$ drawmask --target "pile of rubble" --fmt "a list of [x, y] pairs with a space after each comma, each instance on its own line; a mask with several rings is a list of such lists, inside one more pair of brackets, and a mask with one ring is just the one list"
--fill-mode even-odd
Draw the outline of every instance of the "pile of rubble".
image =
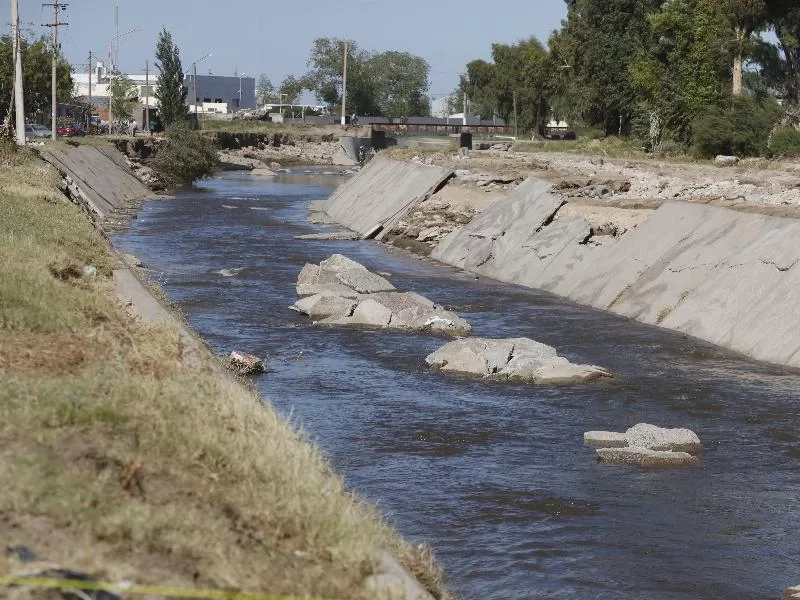
[[395, 287], [383, 277], [369, 271], [362, 265], [340, 254], [335, 254], [317, 265], [306, 264], [300, 272], [297, 283], [297, 293], [302, 298], [289, 308], [314, 319], [314, 323], [345, 326], [361, 326], [426, 332], [456, 336], [471, 334], [471, 327], [464, 319], [416, 293], [396, 291]]

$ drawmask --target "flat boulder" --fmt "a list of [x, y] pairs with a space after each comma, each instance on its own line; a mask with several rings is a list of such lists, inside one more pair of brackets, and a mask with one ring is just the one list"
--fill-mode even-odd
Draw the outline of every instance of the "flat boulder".
[[384, 278], [368, 270], [363, 265], [340, 254], [336, 254], [324, 260], [318, 265], [306, 264], [300, 272], [297, 282], [298, 287], [306, 285], [340, 285], [358, 293], [375, 293], [395, 290], [394, 286]]
[[589, 365], [576, 365], [559, 356], [554, 348], [527, 338], [505, 339], [494, 339], [476, 338], [467, 340], [457, 340], [445, 345], [426, 358], [426, 363], [441, 370], [503, 381], [542, 384], [572, 384], [589, 382], [605, 377], [612, 377], [611, 373], [600, 367]]
[[295, 311], [308, 316], [317, 321], [349, 317], [353, 312], [358, 303], [357, 301], [347, 298], [323, 293], [301, 299], [291, 307]]
[[642, 423], [630, 428], [625, 432], [625, 437], [628, 442], [629, 446], [642, 447], [655, 451], [698, 452], [703, 449], [698, 434], [686, 428], [677, 428], [671, 429], [658, 427], [650, 424]]
[[312, 296], [320, 294], [338, 296], [343, 298], [356, 299], [361, 295], [354, 290], [341, 284], [301, 284], [296, 287], [297, 296], [303, 297]]
[[649, 467], [665, 467], [692, 466], [700, 464], [699, 459], [694, 455], [702, 450], [702, 445], [696, 433], [688, 429], [682, 428], [667, 429], [644, 423], [640, 423], [623, 433], [600, 431], [593, 431], [584, 433], [584, 444], [596, 448], [598, 462]]
[[628, 443], [624, 433], [600, 431], [592, 431], [584, 433], [584, 444], [596, 448], [613, 448], [628, 447]]
[[601, 463], [646, 467], [678, 467], [697, 466], [701, 464], [699, 458], [688, 453], [669, 451], [659, 451], [638, 447], [627, 447], [623, 448], [603, 448], [597, 450], [597, 460]]

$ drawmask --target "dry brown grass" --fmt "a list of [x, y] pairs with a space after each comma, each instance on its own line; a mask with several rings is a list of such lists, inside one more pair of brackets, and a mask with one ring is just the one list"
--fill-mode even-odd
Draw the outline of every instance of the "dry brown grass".
[[[118, 261], [77, 209], [58, 194], [56, 174], [26, 157], [13, 156], [0, 168], [0, 200], [4, 212], [0, 225], [0, 537], [6, 546], [26, 546], [48, 563], [79, 570], [105, 580], [343, 598], [364, 598], [363, 584], [381, 547], [395, 553], [437, 596], [447, 597], [441, 582], [441, 571], [427, 551], [402, 542], [373, 509], [350, 493], [319, 451], [266, 403], [232, 379], [220, 377], [209, 354], [207, 366], [193, 369], [181, 361], [181, 340], [175, 325], [148, 326], [133, 320], [114, 296], [107, 276]], [[9, 560], [0, 560], [0, 574], [31, 572], [32, 566]], [[100, 275], [94, 279], [81, 276], [84, 264], [96, 265]]]

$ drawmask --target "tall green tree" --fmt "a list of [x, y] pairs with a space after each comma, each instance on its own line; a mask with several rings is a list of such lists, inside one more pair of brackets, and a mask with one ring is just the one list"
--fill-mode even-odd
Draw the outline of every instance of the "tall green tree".
[[159, 71], [155, 96], [159, 103], [159, 112], [161, 119], [165, 126], [181, 121], [188, 115], [188, 108], [186, 102], [187, 90], [184, 86], [184, 75], [178, 47], [173, 41], [171, 33], [164, 28], [160, 33], [156, 48], [156, 67]]
[[268, 76], [263, 73], [259, 78], [256, 91], [259, 103], [264, 104], [271, 100], [275, 93], [275, 89], [273, 84]]
[[800, 103], [800, 4], [794, 0], [766, 0], [767, 20], [774, 29], [778, 42], [778, 47], [782, 56], [779, 79], [783, 86], [788, 99], [791, 103], [796, 104]]
[[131, 93], [135, 90], [133, 81], [125, 75], [119, 75], [114, 77], [110, 87], [111, 101], [111, 107], [114, 120], [118, 122], [124, 120], [130, 119], [132, 115], [132, 107], [130, 101]]
[[[373, 53], [359, 48], [358, 43], [347, 41], [347, 111], [363, 115], [406, 116], [423, 116], [429, 114], [430, 107], [427, 99], [429, 66], [424, 59], [407, 53], [392, 51], [381, 53]], [[345, 41], [337, 38], [318, 38], [313, 44], [308, 64], [311, 69], [302, 79], [306, 88], [312, 91], [319, 101], [326, 103], [331, 108], [341, 107], [342, 97]]]
[[765, 0], [711, 0], [721, 17], [729, 27], [731, 34], [732, 59], [733, 65], [732, 90], [733, 95], [737, 96], [742, 94], [743, 68], [744, 59], [752, 47], [752, 37], [754, 33], [765, 26], [767, 17]]
[[420, 57], [404, 52], [389, 51], [371, 55], [362, 69], [369, 75], [373, 94], [372, 103], [376, 107], [378, 114], [390, 117], [413, 116], [426, 116], [430, 114], [430, 104], [427, 94], [429, 87], [429, 77], [430, 68], [427, 62]]
[[673, 0], [649, 16], [648, 20], [652, 29], [651, 43], [638, 49], [629, 67], [630, 81], [642, 114], [642, 119], [654, 146], [663, 138], [689, 144], [692, 134], [692, 123], [698, 115], [715, 107], [721, 108], [730, 94], [730, 38], [725, 20], [714, 5], [707, 0]]
[[305, 88], [305, 80], [299, 79], [292, 75], [288, 75], [277, 90], [281, 98], [280, 102], [292, 104], [296, 103]]
[[[51, 97], [51, 68], [52, 54], [49, 41], [44, 37], [31, 43], [22, 37], [21, 46], [25, 101], [27, 118], [38, 114], [48, 115], [50, 111]], [[8, 102], [12, 95], [14, 75], [12, 41], [10, 36], [2, 36], [0, 40], [0, 121], [4, 120], [8, 113], [9, 106]], [[70, 65], [60, 53], [57, 65], [57, 98], [60, 102], [71, 100], [73, 93], [73, 84]]]
[[570, 87], [579, 106], [582, 120], [589, 123], [601, 125], [607, 133], [628, 132], [637, 103], [628, 73], [630, 64], [639, 49], [648, 45], [651, 32], [647, 16], [664, 4], [659, 0], [567, 0], [568, 16], [551, 42], [551, 49], [558, 49], [553, 64], [569, 66]]

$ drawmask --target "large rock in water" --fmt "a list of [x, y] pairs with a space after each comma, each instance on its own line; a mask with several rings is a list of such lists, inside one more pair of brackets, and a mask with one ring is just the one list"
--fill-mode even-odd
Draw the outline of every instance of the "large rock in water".
[[699, 458], [693, 455], [702, 449], [702, 445], [696, 433], [686, 428], [667, 429], [644, 423], [640, 423], [622, 433], [599, 431], [592, 431], [584, 433], [584, 444], [597, 448], [597, 461], [603, 463], [640, 466], [645, 467], [664, 467], [695, 466], [700, 464]]
[[442, 347], [427, 357], [426, 362], [430, 365], [446, 371], [511, 382], [550, 384], [571, 384], [592, 382], [605, 377], [612, 377], [611, 373], [600, 367], [592, 365], [577, 365], [558, 355], [554, 348], [526, 338], [508, 339], [490, 339], [477, 338], [465, 340], [457, 340]]
[[392, 284], [382, 277], [369, 271], [362, 265], [338, 253], [323, 261], [319, 265], [305, 264], [298, 277], [297, 292], [302, 298], [290, 308], [325, 324], [352, 325], [427, 332], [457, 336], [470, 335], [471, 327], [464, 319], [418, 294], [411, 292], [397, 292]]
[[[357, 293], [373, 293], [396, 290], [394, 286], [384, 278], [367, 270], [364, 266], [340, 254], [336, 254], [321, 262], [320, 265], [305, 264], [298, 277], [298, 295], [308, 295], [309, 286], [325, 286], [330, 291], [336, 292], [340, 285]], [[321, 289], [316, 288], [318, 294]]]

